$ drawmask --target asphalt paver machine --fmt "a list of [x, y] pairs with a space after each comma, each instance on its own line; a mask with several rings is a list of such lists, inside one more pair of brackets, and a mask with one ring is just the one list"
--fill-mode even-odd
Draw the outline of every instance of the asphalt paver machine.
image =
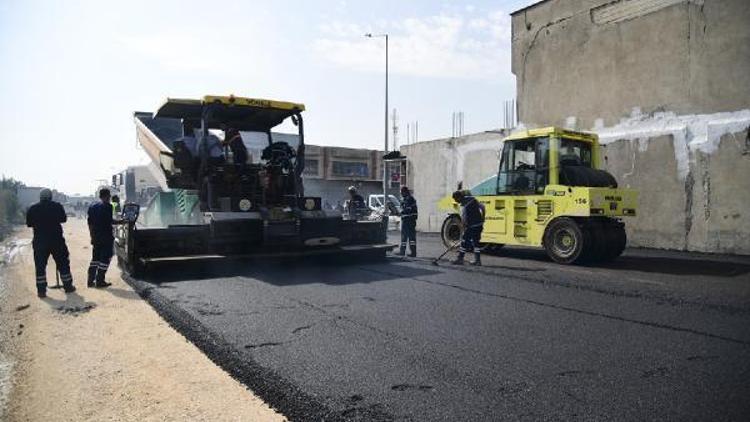
[[[144, 206], [125, 204], [122, 216], [130, 223], [116, 228], [115, 245], [118, 262], [130, 273], [141, 272], [154, 262], [213, 258], [330, 255], [344, 256], [350, 254], [381, 258], [395, 246], [386, 242], [387, 220], [361, 221], [343, 219], [340, 213], [321, 209], [321, 198], [304, 195], [302, 175], [305, 163], [303, 104], [232, 96], [206, 96], [201, 99], [167, 99], [155, 113], [135, 112], [134, 117], [138, 141], [151, 160], [151, 165], [163, 188]], [[238, 155], [221, 135], [240, 132], [243, 145], [250, 139], [263, 142], [258, 150], [244, 146], [248, 156]], [[283, 124], [296, 128], [296, 134], [276, 133], [271, 129]]]

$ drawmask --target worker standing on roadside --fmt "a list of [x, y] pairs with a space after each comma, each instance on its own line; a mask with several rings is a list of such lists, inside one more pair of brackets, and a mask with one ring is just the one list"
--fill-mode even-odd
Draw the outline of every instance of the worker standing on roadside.
[[402, 186], [400, 191], [402, 198], [401, 221], [401, 240], [400, 249], [397, 255], [404, 256], [406, 251], [407, 241], [410, 249], [409, 257], [416, 257], [416, 251], [417, 247], [416, 238], [416, 224], [418, 216], [418, 211], [416, 199], [412, 195], [408, 187]]
[[111, 198], [109, 189], [104, 188], [99, 191], [100, 202], [95, 203], [90, 206], [88, 210], [88, 223], [92, 247], [92, 259], [88, 271], [87, 287], [105, 288], [112, 284], [105, 281], [105, 276], [111, 259], [113, 255], [114, 241], [112, 224], [121, 224], [122, 220], [115, 220], [113, 217], [113, 208], [110, 202]]
[[472, 196], [465, 191], [457, 190], [452, 195], [453, 199], [462, 206], [461, 218], [463, 225], [463, 231], [460, 248], [457, 258], [450, 262], [455, 265], [464, 265], [464, 253], [474, 253], [475, 257], [475, 261], [469, 262], [473, 265], [481, 266], [481, 261], [479, 244], [483, 227], [485, 216], [485, 210], [484, 205], [480, 203]]
[[38, 297], [42, 298], [46, 297], [47, 282], [46, 277], [46, 269], [49, 256], [52, 255], [63, 284], [64, 292], [69, 293], [74, 292], [73, 280], [70, 268], [69, 253], [64, 238], [61, 224], [67, 221], [65, 210], [61, 204], [52, 200], [52, 192], [48, 189], [41, 189], [40, 194], [40, 201], [29, 208], [26, 215], [26, 225], [33, 228], [33, 239], [32, 244], [33, 248], [36, 277], [36, 284]]

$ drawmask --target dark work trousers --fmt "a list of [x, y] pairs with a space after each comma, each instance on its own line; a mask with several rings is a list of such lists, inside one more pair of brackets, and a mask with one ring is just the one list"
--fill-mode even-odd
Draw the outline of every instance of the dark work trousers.
[[474, 226], [466, 228], [462, 236], [460, 248], [459, 252], [462, 256], [465, 253], [470, 253], [474, 252], [478, 254], [480, 251], [479, 246], [482, 230], [483, 232], [483, 225], [476, 225]]
[[406, 247], [408, 243], [411, 255], [415, 256], [416, 254], [417, 243], [416, 240], [416, 218], [402, 218], [401, 227], [401, 238], [400, 251], [402, 254], [405, 253]]
[[54, 260], [62, 282], [65, 287], [72, 286], [73, 280], [70, 268], [69, 252], [64, 239], [33, 241], [33, 247], [36, 277], [36, 286], [39, 291], [46, 291], [47, 284], [46, 269], [49, 257], [51, 254]]
[[95, 280], [98, 283], [104, 283], [106, 272], [109, 266], [113, 253], [113, 249], [114, 245], [112, 240], [99, 242], [93, 242], [92, 255], [92, 259], [88, 271], [88, 284], [92, 284]]

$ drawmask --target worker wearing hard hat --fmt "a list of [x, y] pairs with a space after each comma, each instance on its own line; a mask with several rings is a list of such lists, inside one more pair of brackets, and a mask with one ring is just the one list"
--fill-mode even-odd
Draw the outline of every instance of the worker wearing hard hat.
[[117, 220], [113, 218], [113, 208], [111, 202], [111, 194], [109, 189], [104, 188], [99, 191], [100, 202], [97, 202], [91, 205], [88, 210], [88, 223], [92, 247], [92, 259], [88, 271], [87, 287], [92, 287], [105, 288], [112, 284], [105, 281], [105, 276], [109, 266], [110, 261], [113, 255], [114, 243], [114, 239], [112, 227], [113, 224], [122, 224], [123, 220]]
[[46, 269], [49, 256], [52, 255], [63, 284], [64, 292], [69, 293], [74, 292], [73, 280], [70, 268], [69, 253], [64, 238], [61, 224], [67, 221], [65, 210], [61, 204], [52, 200], [52, 192], [48, 189], [42, 189], [40, 193], [40, 201], [29, 208], [26, 215], [26, 225], [33, 228], [33, 245], [37, 293], [40, 298], [46, 297], [47, 282], [46, 277]]
[[409, 257], [416, 257], [417, 244], [416, 239], [416, 224], [418, 215], [418, 211], [416, 199], [412, 195], [408, 187], [402, 186], [400, 191], [402, 196], [401, 219], [401, 238], [400, 249], [397, 255], [404, 256], [406, 252], [407, 242], [410, 250]]
[[476, 259], [470, 263], [481, 267], [481, 260], [479, 244], [483, 227], [485, 216], [485, 207], [474, 197], [467, 191], [458, 190], [453, 193], [452, 197], [461, 207], [461, 219], [463, 226], [463, 231], [460, 248], [457, 258], [450, 262], [455, 265], [464, 265], [464, 253], [474, 253]]

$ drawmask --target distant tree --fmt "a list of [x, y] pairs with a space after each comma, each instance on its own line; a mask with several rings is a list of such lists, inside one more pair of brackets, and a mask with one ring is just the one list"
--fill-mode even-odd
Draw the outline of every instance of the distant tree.
[[24, 186], [22, 182], [9, 178], [4, 177], [0, 179], [0, 241], [10, 233], [12, 225], [22, 223], [23, 219], [22, 211], [18, 201], [18, 189]]

